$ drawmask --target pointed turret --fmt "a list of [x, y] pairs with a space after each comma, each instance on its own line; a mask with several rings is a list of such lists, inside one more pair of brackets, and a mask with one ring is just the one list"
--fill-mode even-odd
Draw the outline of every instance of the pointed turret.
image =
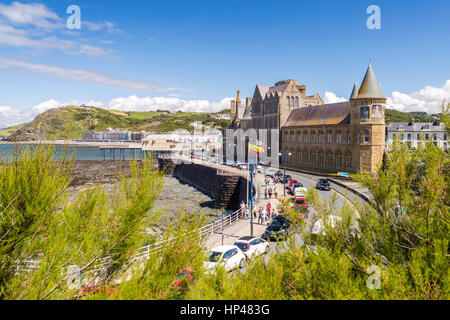
[[370, 63], [366, 73], [366, 74], [359, 90], [359, 92], [357, 98], [385, 98], [383, 95], [380, 85], [376, 79], [375, 75], [372, 68], [371, 64]]
[[358, 96], [359, 90], [357, 84], [357, 82], [355, 82], [351, 95], [350, 100], [352, 99], [356, 99]]

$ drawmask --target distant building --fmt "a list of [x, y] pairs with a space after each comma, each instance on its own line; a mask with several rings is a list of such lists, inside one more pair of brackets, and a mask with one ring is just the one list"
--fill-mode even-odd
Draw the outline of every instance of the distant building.
[[82, 137], [82, 141], [105, 142], [141, 142], [146, 133], [142, 132], [121, 131], [118, 129], [114, 129], [108, 128], [107, 131], [87, 131], [83, 132]]
[[436, 146], [444, 150], [448, 150], [449, 148], [447, 135], [445, 125], [439, 121], [431, 122], [428, 123], [412, 121], [408, 123], [392, 123], [386, 126], [386, 146], [388, 150], [390, 150], [395, 139], [398, 138], [400, 143], [408, 145], [410, 148], [417, 149], [419, 144], [432, 143]]

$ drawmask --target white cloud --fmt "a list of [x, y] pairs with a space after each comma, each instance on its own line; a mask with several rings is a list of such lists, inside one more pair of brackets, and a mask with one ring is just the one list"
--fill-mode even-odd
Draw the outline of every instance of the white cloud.
[[341, 97], [337, 97], [337, 95], [335, 93], [326, 91], [324, 95], [324, 99], [323, 99], [326, 104], [336, 103], [340, 102], [344, 102], [348, 101], [348, 99]]
[[9, 5], [0, 4], [0, 15], [7, 19], [10, 22], [16, 25], [29, 25], [40, 28], [45, 29], [54, 29], [60, 26], [63, 20], [55, 13], [44, 5], [39, 3], [25, 4], [18, 2], [14, 2]]
[[162, 92], [171, 91], [176, 91], [175, 89], [167, 88], [147, 82], [142, 82], [132, 81], [89, 70], [65, 68], [48, 65], [31, 63], [12, 59], [0, 59], [0, 67], [18, 68], [42, 74], [60, 77], [61, 78], [78, 81], [114, 87], [125, 88], [137, 90], [154, 91]]
[[450, 80], [447, 80], [443, 87], [439, 88], [431, 86], [427, 86], [419, 91], [407, 94], [396, 91], [392, 93], [391, 97], [387, 99], [386, 107], [388, 108], [406, 112], [419, 111], [426, 112], [430, 114], [441, 112], [441, 106], [443, 101], [450, 101]]
[[229, 108], [230, 104], [231, 98], [225, 98], [218, 102], [211, 102], [207, 100], [185, 100], [173, 97], [148, 97], [140, 98], [134, 95], [126, 98], [122, 97], [111, 100], [104, 108], [126, 111], [155, 111], [159, 109], [168, 110], [172, 112], [178, 111], [187, 112], [217, 112]]
[[170, 97], [148, 97], [140, 98], [136, 96], [125, 97], [121, 97], [113, 99], [105, 106], [103, 102], [94, 100], [86, 101], [75, 100], [62, 103], [56, 100], [52, 99], [43, 102], [27, 110], [20, 110], [14, 109], [9, 106], [0, 106], [0, 128], [4, 128], [31, 121], [39, 114], [50, 109], [71, 105], [79, 106], [80, 105], [94, 106], [123, 111], [155, 111], [159, 109], [172, 111], [195, 112], [217, 112], [229, 108], [230, 102], [232, 98], [225, 98], [218, 102], [211, 102], [207, 100], [186, 100]]
[[[84, 55], [90, 57], [108, 56], [113, 50], [106, 50], [100, 47], [84, 43], [86, 39], [81, 42], [72, 39], [68, 40], [54, 35], [49, 35], [49, 33], [72, 34], [72, 36], [78, 35], [78, 32], [70, 33], [66, 28], [66, 19], [59, 16], [49, 8], [44, 5], [39, 3], [23, 4], [19, 2], [14, 2], [10, 5], [0, 4], [0, 44], [12, 47], [21, 47], [30, 48], [38, 50], [58, 50], [73, 55]], [[90, 22], [82, 19], [82, 28], [91, 31], [105, 31], [112, 34], [123, 34], [124, 32], [118, 29], [115, 24], [109, 21], [99, 22]]]

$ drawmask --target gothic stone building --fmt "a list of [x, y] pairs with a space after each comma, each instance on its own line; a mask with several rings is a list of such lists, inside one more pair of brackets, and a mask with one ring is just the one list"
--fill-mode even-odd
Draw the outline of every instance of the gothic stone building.
[[278, 82], [272, 87], [261, 86], [257, 85], [252, 99], [247, 98], [245, 107], [241, 105], [239, 91], [237, 99], [231, 102], [231, 110], [232, 128], [253, 129], [280, 129], [280, 150], [286, 149], [289, 155], [286, 160], [287, 167], [294, 169], [316, 169], [334, 172], [348, 172], [355, 173], [363, 169], [373, 173], [382, 161], [385, 145], [385, 107], [386, 99], [383, 95], [380, 85], [377, 81], [370, 64], [359, 90], [356, 83], [349, 101], [340, 103], [325, 104], [318, 95], [310, 96], [305, 95], [306, 89], [304, 85], [299, 85], [296, 80], [289, 80]]

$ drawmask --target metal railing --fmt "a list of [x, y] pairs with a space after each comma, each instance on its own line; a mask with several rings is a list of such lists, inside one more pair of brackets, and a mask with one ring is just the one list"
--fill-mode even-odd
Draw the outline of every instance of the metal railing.
[[[222, 233], [224, 227], [229, 226], [244, 218], [245, 218], [245, 213], [241, 212], [241, 208], [232, 213], [233, 214], [226, 215], [204, 226], [183, 235], [159, 241], [155, 243], [141, 247], [133, 257], [129, 261], [125, 268], [126, 268], [136, 262], [150, 259], [151, 255], [157, 254], [168, 248], [179, 238], [197, 233], [201, 240], [215, 233]], [[82, 274], [85, 277], [94, 276], [94, 278], [100, 273], [106, 269], [111, 262], [111, 257], [106, 257], [98, 260], [91, 266], [81, 272], [78, 266], [73, 265], [62, 268], [62, 275], [68, 277]], [[17, 261], [14, 267], [16, 274], [22, 272], [30, 273], [36, 270], [42, 263], [40, 260], [25, 260], [23, 261]], [[253, 200], [255, 204], [258, 196], [257, 187]], [[251, 205], [247, 202], [246, 209]]]

